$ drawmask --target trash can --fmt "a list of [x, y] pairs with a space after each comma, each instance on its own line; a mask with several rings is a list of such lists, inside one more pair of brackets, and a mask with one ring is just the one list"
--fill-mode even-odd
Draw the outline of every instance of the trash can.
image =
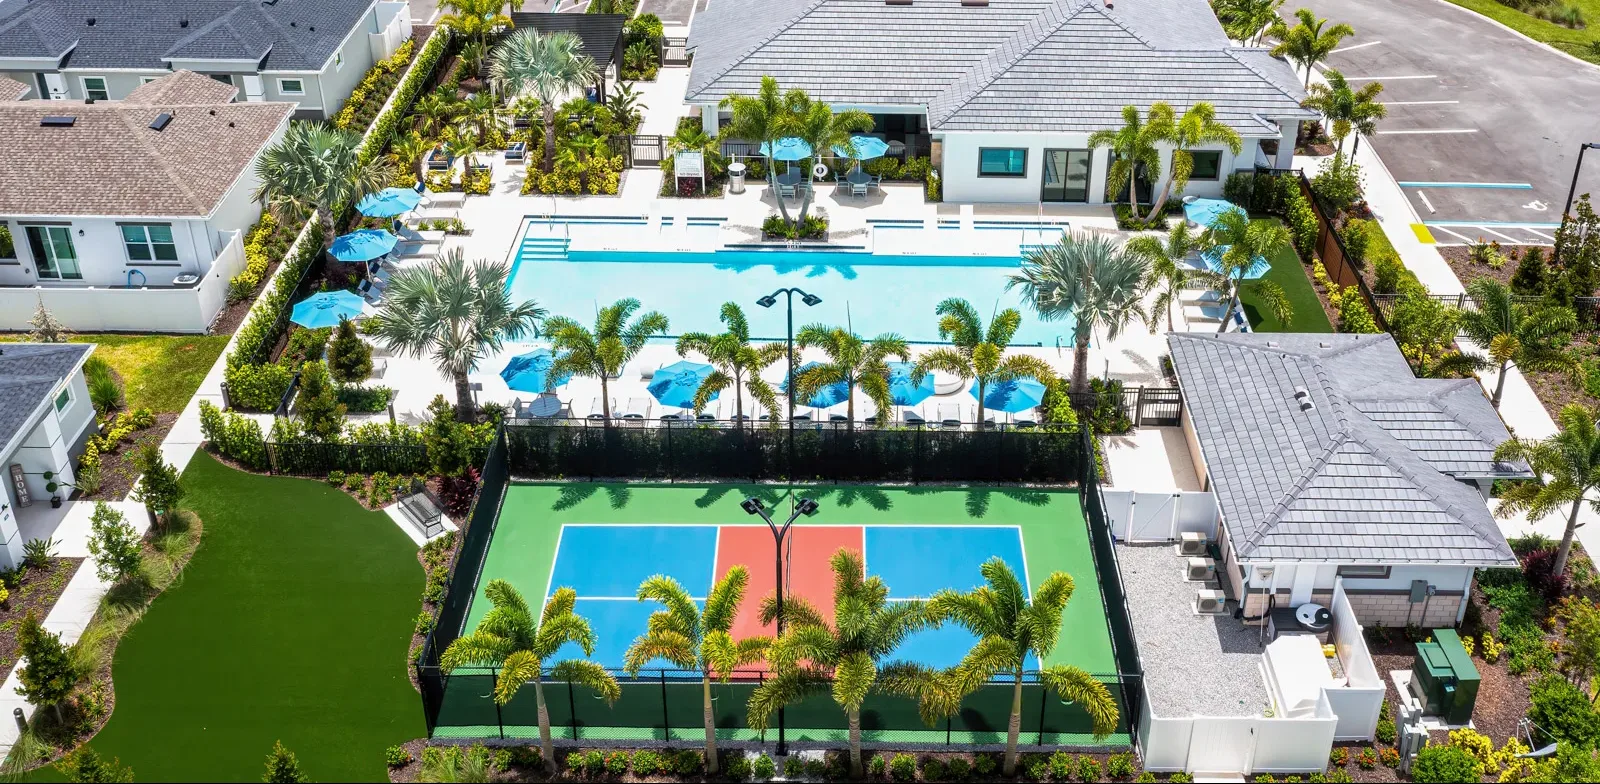
[[745, 183], [746, 165], [740, 162], [734, 162], [728, 166], [729, 182], [729, 193], [734, 194], [740, 194], [745, 192]]

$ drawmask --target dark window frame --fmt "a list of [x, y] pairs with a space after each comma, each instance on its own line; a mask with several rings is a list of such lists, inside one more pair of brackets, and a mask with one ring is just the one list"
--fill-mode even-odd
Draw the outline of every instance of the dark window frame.
[[1222, 177], [1222, 158], [1223, 152], [1219, 150], [1199, 150], [1190, 152], [1191, 157], [1197, 161], [1199, 156], [1204, 155], [1216, 155], [1216, 164], [1215, 175], [1208, 177], [1199, 176], [1195, 174], [1191, 174], [1190, 181], [1219, 181]]
[[[1029, 149], [1025, 147], [979, 147], [977, 176], [981, 178], [994, 178], [1023, 179], [1027, 178]], [[984, 155], [986, 151], [1022, 152], [1022, 167], [1020, 173], [985, 172], [984, 167]]]
[[[1358, 565], [1339, 565], [1336, 571], [1337, 576], [1347, 579], [1390, 579], [1392, 572], [1392, 566]], [[1381, 574], [1373, 573], [1368, 570], [1381, 570]]]

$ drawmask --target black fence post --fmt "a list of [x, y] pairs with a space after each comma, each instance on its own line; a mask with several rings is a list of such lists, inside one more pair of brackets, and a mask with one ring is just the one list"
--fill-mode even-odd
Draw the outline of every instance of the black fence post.
[[666, 679], [664, 667], [660, 672], [660, 684], [662, 703], [663, 725], [663, 741], [670, 742], [671, 738], [670, 733], [670, 720]]
[[911, 477], [911, 484], [918, 484], [920, 477], [920, 468], [923, 444], [923, 426], [919, 424], [914, 426], [915, 430]]
[[573, 740], [577, 742], [579, 733], [578, 728], [578, 720], [576, 714], [576, 702], [571, 681], [567, 681], [567, 689], [569, 700], [569, 721]]
[[672, 423], [668, 422], [665, 427], [666, 431], [667, 478], [670, 483], [675, 481], [674, 465], [675, 461], [673, 439], [673, 430]]
[[[493, 700], [495, 707], [497, 718], [497, 725], [498, 735], [500, 739], [504, 739], [505, 735], [504, 730], [502, 707], [498, 700]], [[498, 670], [492, 669], [491, 671], [493, 680], [498, 680]]]

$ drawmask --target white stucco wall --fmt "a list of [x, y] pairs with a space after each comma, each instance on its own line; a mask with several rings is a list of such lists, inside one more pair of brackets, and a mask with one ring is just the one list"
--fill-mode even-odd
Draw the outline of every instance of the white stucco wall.
[[[43, 476], [46, 471], [56, 475], [58, 481], [73, 481], [72, 450], [81, 440], [85, 429], [92, 425], [94, 412], [81, 368], [65, 384], [71, 391], [71, 402], [58, 413], [52, 404], [59, 391], [53, 392], [42, 416], [11, 454], [0, 456], [0, 469], [7, 487], [3, 500], [8, 505], [16, 504], [10, 488], [10, 464], [21, 465], [33, 503], [49, 503], [48, 481]], [[0, 514], [0, 567], [10, 568], [21, 561], [23, 544], [13, 509]], [[59, 492], [64, 497], [71, 493], [69, 488]]]
[[[206, 223], [203, 219], [157, 219], [65, 217], [32, 219], [0, 216], [12, 228], [19, 264], [0, 266], [0, 286], [127, 286], [129, 279], [128, 270], [137, 269], [145, 275], [145, 285], [170, 286], [175, 276], [183, 273], [200, 274], [211, 265], [213, 252]], [[51, 223], [68, 226], [83, 278], [79, 280], [40, 279], [37, 274], [37, 266], [26, 236], [26, 226], [31, 223]], [[178, 257], [176, 262], [130, 262], [119, 227], [121, 223], [170, 224]], [[134, 276], [134, 284], [139, 285], [138, 276]]]

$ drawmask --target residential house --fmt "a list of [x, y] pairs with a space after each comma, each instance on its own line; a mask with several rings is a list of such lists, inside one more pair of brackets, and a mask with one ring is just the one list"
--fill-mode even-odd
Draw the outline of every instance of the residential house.
[[[965, 202], [1103, 202], [1116, 200], [1107, 190], [1110, 151], [1088, 147], [1091, 132], [1119, 127], [1124, 105], [1145, 109], [1163, 100], [1180, 112], [1201, 101], [1214, 104], [1218, 120], [1239, 133], [1244, 145], [1237, 155], [1215, 144], [1198, 149], [1187, 194], [1217, 196], [1228, 173], [1264, 164], [1288, 166], [1300, 122], [1317, 116], [1299, 105], [1306, 95], [1290, 66], [1261, 49], [1232, 46], [1205, 0], [770, 0], [760, 3], [715, 3], [697, 15], [688, 40], [694, 59], [684, 101], [699, 107], [708, 134], [730, 115], [719, 103], [732, 94], [754, 95], [763, 76], [774, 76], [784, 89], [798, 88], [838, 109], [853, 108], [871, 113], [893, 156], [930, 156], [942, 176], [945, 200]], [[1171, 150], [1162, 150], [1162, 172], [1145, 172], [1138, 185], [1142, 200], [1163, 184]]]
[[180, 71], [140, 86], [119, 101], [91, 104], [28, 100], [0, 102], [0, 220], [0, 329], [22, 329], [41, 299], [72, 329], [203, 332], [224, 304], [228, 280], [244, 267], [242, 235], [258, 218], [256, 158], [285, 132], [294, 104], [232, 102], [238, 89], [189, 71]]
[[[0, 470], [4, 470], [5, 490], [0, 493], [0, 568], [12, 569], [22, 561], [24, 543], [18, 519], [29, 514], [26, 508], [51, 503], [52, 495], [67, 496], [74, 477], [73, 462], [94, 430], [95, 412], [90, 399], [82, 366], [96, 346], [92, 344], [0, 343]], [[53, 495], [48, 488], [47, 471], [60, 486]]]
[[241, 101], [289, 101], [299, 105], [297, 118], [324, 119], [333, 117], [370, 66], [391, 54], [412, 35], [408, 4], [394, 0], [8, 0], [0, 3], [0, 74], [28, 86], [28, 97], [67, 100], [123, 100], [142, 85], [174, 71], [191, 70], [237, 88]]

